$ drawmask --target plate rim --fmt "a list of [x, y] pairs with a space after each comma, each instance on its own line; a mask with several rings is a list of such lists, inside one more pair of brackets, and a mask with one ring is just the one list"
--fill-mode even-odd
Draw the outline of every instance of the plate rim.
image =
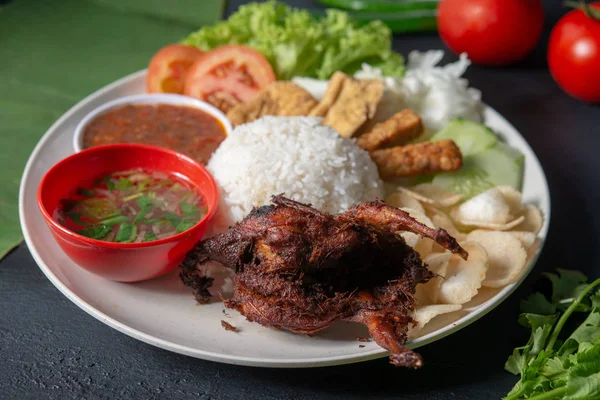
[[[197, 358], [229, 364], [260, 367], [297, 368], [322, 367], [348, 364], [386, 357], [389, 353], [381, 347], [368, 352], [338, 356], [326, 356], [310, 359], [278, 359], [225, 355], [221, 353], [208, 351], [181, 345], [164, 339], [158, 338], [134, 328], [100, 311], [70, 290], [52, 271], [44, 261], [33, 243], [29, 230], [25, 222], [24, 195], [27, 179], [33, 166], [33, 160], [37, 158], [42, 148], [51, 137], [53, 132], [83, 106], [115, 88], [145, 75], [147, 70], [143, 69], [125, 76], [93, 92], [75, 104], [49, 127], [34, 148], [28, 159], [22, 174], [19, 192], [19, 217], [24, 238], [28, 248], [38, 266], [51, 283], [67, 298], [85, 312], [110, 327], [133, 338], [162, 349]], [[480, 308], [454, 321], [452, 325], [418, 338], [416, 342], [408, 342], [407, 347], [412, 349], [420, 347], [441, 339], [472, 324], [502, 303], [527, 277], [537, 262], [546, 242], [551, 215], [552, 203], [546, 174], [538, 157], [525, 138], [507, 119], [487, 104], [483, 103], [484, 111], [500, 119], [514, 130], [533, 156], [536, 163], [540, 166], [544, 179], [543, 184], [545, 197], [548, 201], [548, 211], [541, 230], [538, 234], [542, 239], [539, 247], [532, 257], [526, 270], [517, 281], [505, 287], [485, 303], [494, 302], [491, 306]]]

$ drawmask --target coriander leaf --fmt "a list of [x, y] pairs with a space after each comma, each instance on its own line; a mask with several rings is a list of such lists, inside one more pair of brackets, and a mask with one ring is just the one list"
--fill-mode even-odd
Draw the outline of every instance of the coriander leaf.
[[115, 239], [115, 242], [124, 243], [131, 243], [135, 238], [137, 231], [136, 226], [132, 224], [128, 223], [123, 223], [120, 227]]
[[94, 190], [81, 187], [79, 188], [77, 188], [76, 191], [77, 195], [84, 197], [92, 197], [95, 195], [95, 191]]
[[519, 375], [523, 369], [525, 365], [526, 361], [524, 354], [529, 348], [531, 346], [523, 346], [514, 349], [512, 355], [508, 359], [505, 364], [505, 370], [514, 374], [515, 375]]
[[598, 343], [600, 344], [600, 311], [594, 311], [588, 315], [588, 316], [580, 326], [571, 334], [567, 340], [571, 339], [576, 341], [580, 345], [585, 342]]
[[521, 311], [525, 313], [529, 313], [545, 315], [554, 314], [556, 311], [556, 306], [549, 302], [543, 294], [538, 292], [531, 295], [525, 300], [521, 300]]
[[109, 226], [105, 225], [94, 226], [85, 228], [75, 232], [81, 235], [94, 239], [102, 239], [113, 229]]
[[565, 300], [573, 299], [577, 298], [587, 283], [587, 277], [579, 271], [561, 269], [557, 269], [558, 274], [550, 273], [544, 274], [552, 282], [552, 303], [556, 305], [563, 310], [567, 308], [570, 304], [570, 302], [565, 302]]
[[551, 352], [541, 351], [536, 357], [532, 359], [522, 367], [521, 376], [520, 380], [507, 395], [507, 398], [519, 398], [523, 396], [529, 397], [537, 393], [541, 393], [551, 388], [551, 383], [548, 378], [540, 374], [540, 370], [544, 365], [551, 354]]
[[157, 240], [156, 236], [155, 235], [152, 231], [148, 231], [145, 235], [143, 241], [146, 242]]
[[578, 296], [565, 311], [556, 324], [546, 346], [546, 349], [551, 350], [553, 349], [560, 332], [573, 312], [577, 311], [580, 307], [580, 304], [585, 300], [587, 295], [595, 289], [600, 283], [600, 279], [597, 279], [591, 283], [583, 288]]
[[196, 223], [197, 222], [183, 220], [177, 225], [176, 230], [179, 233], [183, 232], [189, 229], [195, 225]]
[[[542, 313], [559, 312], [555, 315], [543, 315], [531, 313], [523, 313], [519, 318], [519, 324], [531, 328], [531, 334], [527, 345], [515, 349], [505, 364], [505, 369], [514, 374], [520, 374], [521, 378], [506, 397], [507, 400], [527, 399], [532, 400], [567, 399], [575, 400], [600, 399], [600, 311], [598, 307], [600, 300], [599, 294], [592, 294], [600, 283], [600, 278], [589, 284], [585, 276], [577, 271], [558, 270], [558, 274], [548, 274], [548, 278], [552, 281], [553, 291], [552, 304], [539, 294], [532, 295], [522, 303], [522, 310]], [[588, 313], [584, 321], [570, 335], [563, 343], [558, 339], [570, 316], [579, 310]]]
[[163, 218], [170, 222], [174, 228], [178, 228], [177, 227], [181, 222], [181, 217], [176, 214], [166, 212], [163, 216]]
[[148, 206], [152, 207], [152, 200], [147, 196], [141, 196], [143, 197], [139, 197], [136, 201], [137, 205], [141, 208], [148, 207]]
[[200, 211], [198, 207], [192, 204], [183, 202], [181, 203], [180, 204], [181, 210], [184, 218], [191, 219], [199, 219], [200, 215]]
[[[566, 396], [561, 398], [564, 400], [596, 400], [600, 399], [600, 373], [595, 373], [595, 374], [583, 377], [579, 376], [574, 376], [570, 378], [566, 386]], [[554, 397], [558, 399], [561, 397]]]
[[531, 328], [532, 332], [527, 345], [522, 347], [516, 348], [505, 364], [505, 369], [514, 374], [524, 374], [527, 367], [538, 355], [544, 348], [546, 341], [549, 336], [556, 321], [556, 316], [545, 316], [534, 314], [521, 314], [518, 321], [522, 325], [526, 327]]
[[133, 221], [134, 223], [138, 223], [141, 222], [152, 209], [152, 204], [145, 204], [140, 210], [138, 214], [136, 216]]
[[575, 358], [576, 364], [571, 369], [571, 374], [579, 376], [588, 376], [592, 374], [600, 372], [600, 345], [585, 342], [580, 344]]
[[120, 177], [118, 182], [114, 185], [114, 189], [119, 190], [123, 190], [133, 186], [133, 182], [130, 180], [126, 178], [122, 177]]
[[540, 370], [541, 374], [551, 380], [557, 381], [566, 378], [568, 370], [565, 366], [565, 362], [558, 357], [552, 357], [547, 360], [544, 366]]
[[590, 297], [591, 305], [591, 307], [600, 310], [600, 291], [598, 291]]

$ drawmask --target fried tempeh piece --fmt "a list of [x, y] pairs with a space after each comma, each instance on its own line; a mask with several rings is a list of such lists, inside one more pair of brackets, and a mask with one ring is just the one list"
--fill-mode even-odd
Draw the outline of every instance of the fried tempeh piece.
[[373, 151], [379, 149], [392, 147], [402, 145], [419, 136], [423, 133], [423, 125], [419, 116], [409, 109], [405, 109], [393, 115], [393, 116], [386, 121], [376, 124], [371, 131], [365, 133], [359, 136], [356, 144], [360, 147], [368, 151]]
[[370, 153], [371, 157], [378, 167], [381, 178], [385, 180], [393, 178], [419, 175], [445, 171], [452, 171], [462, 167], [462, 155], [459, 149], [453, 141], [448, 139], [444, 139], [436, 142], [424, 142], [411, 145], [393, 147], [393, 148], [377, 150]]
[[334, 129], [343, 137], [352, 137], [361, 126], [368, 120], [374, 117], [378, 105], [381, 100], [383, 94], [384, 86], [382, 82], [378, 80], [360, 80], [352, 78], [338, 71], [332, 77], [323, 98], [317, 106], [310, 112], [309, 116], [317, 116], [324, 117], [323, 125], [328, 125]]
[[256, 98], [249, 102], [236, 104], [227, 114], [227, 115], [234, 127], [243, 123], [251, 122], [265, 115], [288, 116], [305, 116], [317, 105], [317, 101], [310, 95], [310, 93], [294, 83], [287, 81], [277, 81], [270, 84], [262, 90]]

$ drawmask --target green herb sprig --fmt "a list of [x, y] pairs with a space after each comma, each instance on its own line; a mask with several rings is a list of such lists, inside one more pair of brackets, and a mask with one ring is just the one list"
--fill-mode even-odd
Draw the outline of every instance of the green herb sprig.
[[[505, 370], [522, 377], [504, 399], [509, 400], [523, 399], [536, 400], [560, 399], [571, 400], [589, 400], [600, 399], [600, 293], [597, 289], [600, 285], [600, 278], [589, 284], [585, 275], [577, 271], [558, 269], [556, 274], [545, 274], [552, 284], [552, 295], [550, 301], [541, 293], [534, 293], [521, 303], [522, 313], [518, 320], [520, 324], [531, 329], [531, 335], [526, 345], [515, 349], [505, 364]], [[578, 327], [569, 334], [564, 332], [566, 324], [575, 313], [586, 315]]]

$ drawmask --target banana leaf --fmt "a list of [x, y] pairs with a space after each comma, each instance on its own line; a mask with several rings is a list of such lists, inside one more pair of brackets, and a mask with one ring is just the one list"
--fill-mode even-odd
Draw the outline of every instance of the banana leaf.
[[0, 259], [22, 240], [18, 216], [18, 188], [25, 163], [34, 146], [49, 126], [75, 103], [97, 89], [125, 75], [146, 67], [151, 56], [162, 46], [178, 41], [204, 24], [212, 24], [220, 18], [225, 0], [63, 0], [59, 1], [37, 0], [14, 0], [8, 3], [0, 1], [0, 91]]

